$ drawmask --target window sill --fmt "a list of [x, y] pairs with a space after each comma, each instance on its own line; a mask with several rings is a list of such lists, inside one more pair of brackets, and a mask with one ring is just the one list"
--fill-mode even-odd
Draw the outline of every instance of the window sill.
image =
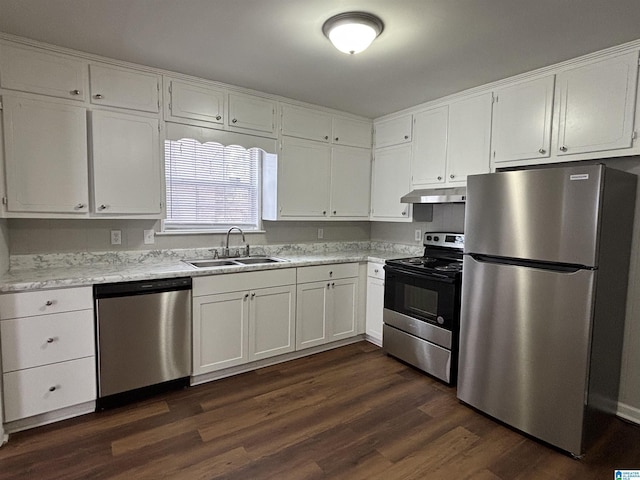
[[[154, 234], [157, 236], [196, 235], [208, 235], [217, 234], [226, 235], [228, 230], [169, 230], [167, 231], [159, 231]], [[259, 234], [263, 234], [267, 232], [264, 230], [249, 230], [245, 231], [243, 230], [244, 235]], [[233, 233], [239, 233], [235, 229]]]

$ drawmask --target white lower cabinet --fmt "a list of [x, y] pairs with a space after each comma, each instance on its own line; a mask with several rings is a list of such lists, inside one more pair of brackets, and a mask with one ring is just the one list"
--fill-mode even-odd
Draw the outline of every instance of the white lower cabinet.
[[366, 327], [365, 332], [368, 339], [379, 345], [382, 344], [383, 311], [384, 307], [384, 275], [383, 264], [370, 262], [368, 265], [367, 282], [366, 319]]
[[294, 350], [295, 326], [295, 269], [281, 269], [283, 270], [261, 271], [193, 278], [193, 375], [199, 375], [286, 353]]
[[351, 337], [357, 334], [358, 304], [358, 291], [359, 283], [357, 262], [348, 264], [341, 264], [304, 267], [298, 269], [296, 349], [302, 349], [320, 345], [333, 341]]
[[96, 375], [93, 300], [91, 286], [71, 289], [13, 293], [0, 296], [0, 334], [2, 349], [3, 388], [5, 423], [96, 400]]

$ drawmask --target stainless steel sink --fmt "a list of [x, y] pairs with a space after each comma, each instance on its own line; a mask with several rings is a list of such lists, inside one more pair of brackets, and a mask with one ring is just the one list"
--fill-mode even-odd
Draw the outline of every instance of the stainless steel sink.
[[228, 266], [236, 266], [260, 264], [265, 264], [282, 262], [286, 262], [286, 260], [273, 257], [261, 256], [257, 256], [253, 257], [245, 257], [222, 259], [213, 259], [191, 260], [182, 260], [186, 263], [196, 268], [212, 268]]

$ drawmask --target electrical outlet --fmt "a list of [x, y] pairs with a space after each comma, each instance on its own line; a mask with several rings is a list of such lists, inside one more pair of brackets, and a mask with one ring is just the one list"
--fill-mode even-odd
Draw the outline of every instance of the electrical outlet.
[[318, 228], [317, 238], [319, 239], [323, 239], [324, 237], [323, 228]]
[[122, 237], [121, 230], [111, 230], [110, 234], [111, 236], [111, 244], [114, 245], [121, 245], [122, 243]]
[[414, 238], [416, 242], [418, 242], [422, 241], [422, 233], [420, 229], [416, 229], [415, 231]]
[[148, 230], [144, 230], [144, 244], [154, 244], [155, 242], [155, 232], [152, 228]]

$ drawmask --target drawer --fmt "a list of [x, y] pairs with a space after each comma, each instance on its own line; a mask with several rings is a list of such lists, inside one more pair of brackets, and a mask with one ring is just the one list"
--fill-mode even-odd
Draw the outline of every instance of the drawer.
[[5, 421], [12, 421], [90, 401], [96, 399], [95, 357], [89, 357], [60, 363], [3, 374], [4, 392]]
[[94, 355], [95, 350], [93, 309], [13, 319], [0, 322], [0, 333], [2, 348], [2, 362], [3, 372], [7, 372], [50, 364]]
[[92, 287], [81, 287], [79, 288], [35, 291], [4, 294], [0, 296], [0, 320], [62, 312], [69, 311], [91, 309], [93, 308], [93, 300]]
[[356, 277], [358, 276], [358, 263], [345, 263], [343, 264], [331, 264], [297, 268], [297, 283], [306, 283], [334, 279]]
[[369, 262], [367, 266], [367, 276], [384, 280], [384, 264], [378, 263]]

